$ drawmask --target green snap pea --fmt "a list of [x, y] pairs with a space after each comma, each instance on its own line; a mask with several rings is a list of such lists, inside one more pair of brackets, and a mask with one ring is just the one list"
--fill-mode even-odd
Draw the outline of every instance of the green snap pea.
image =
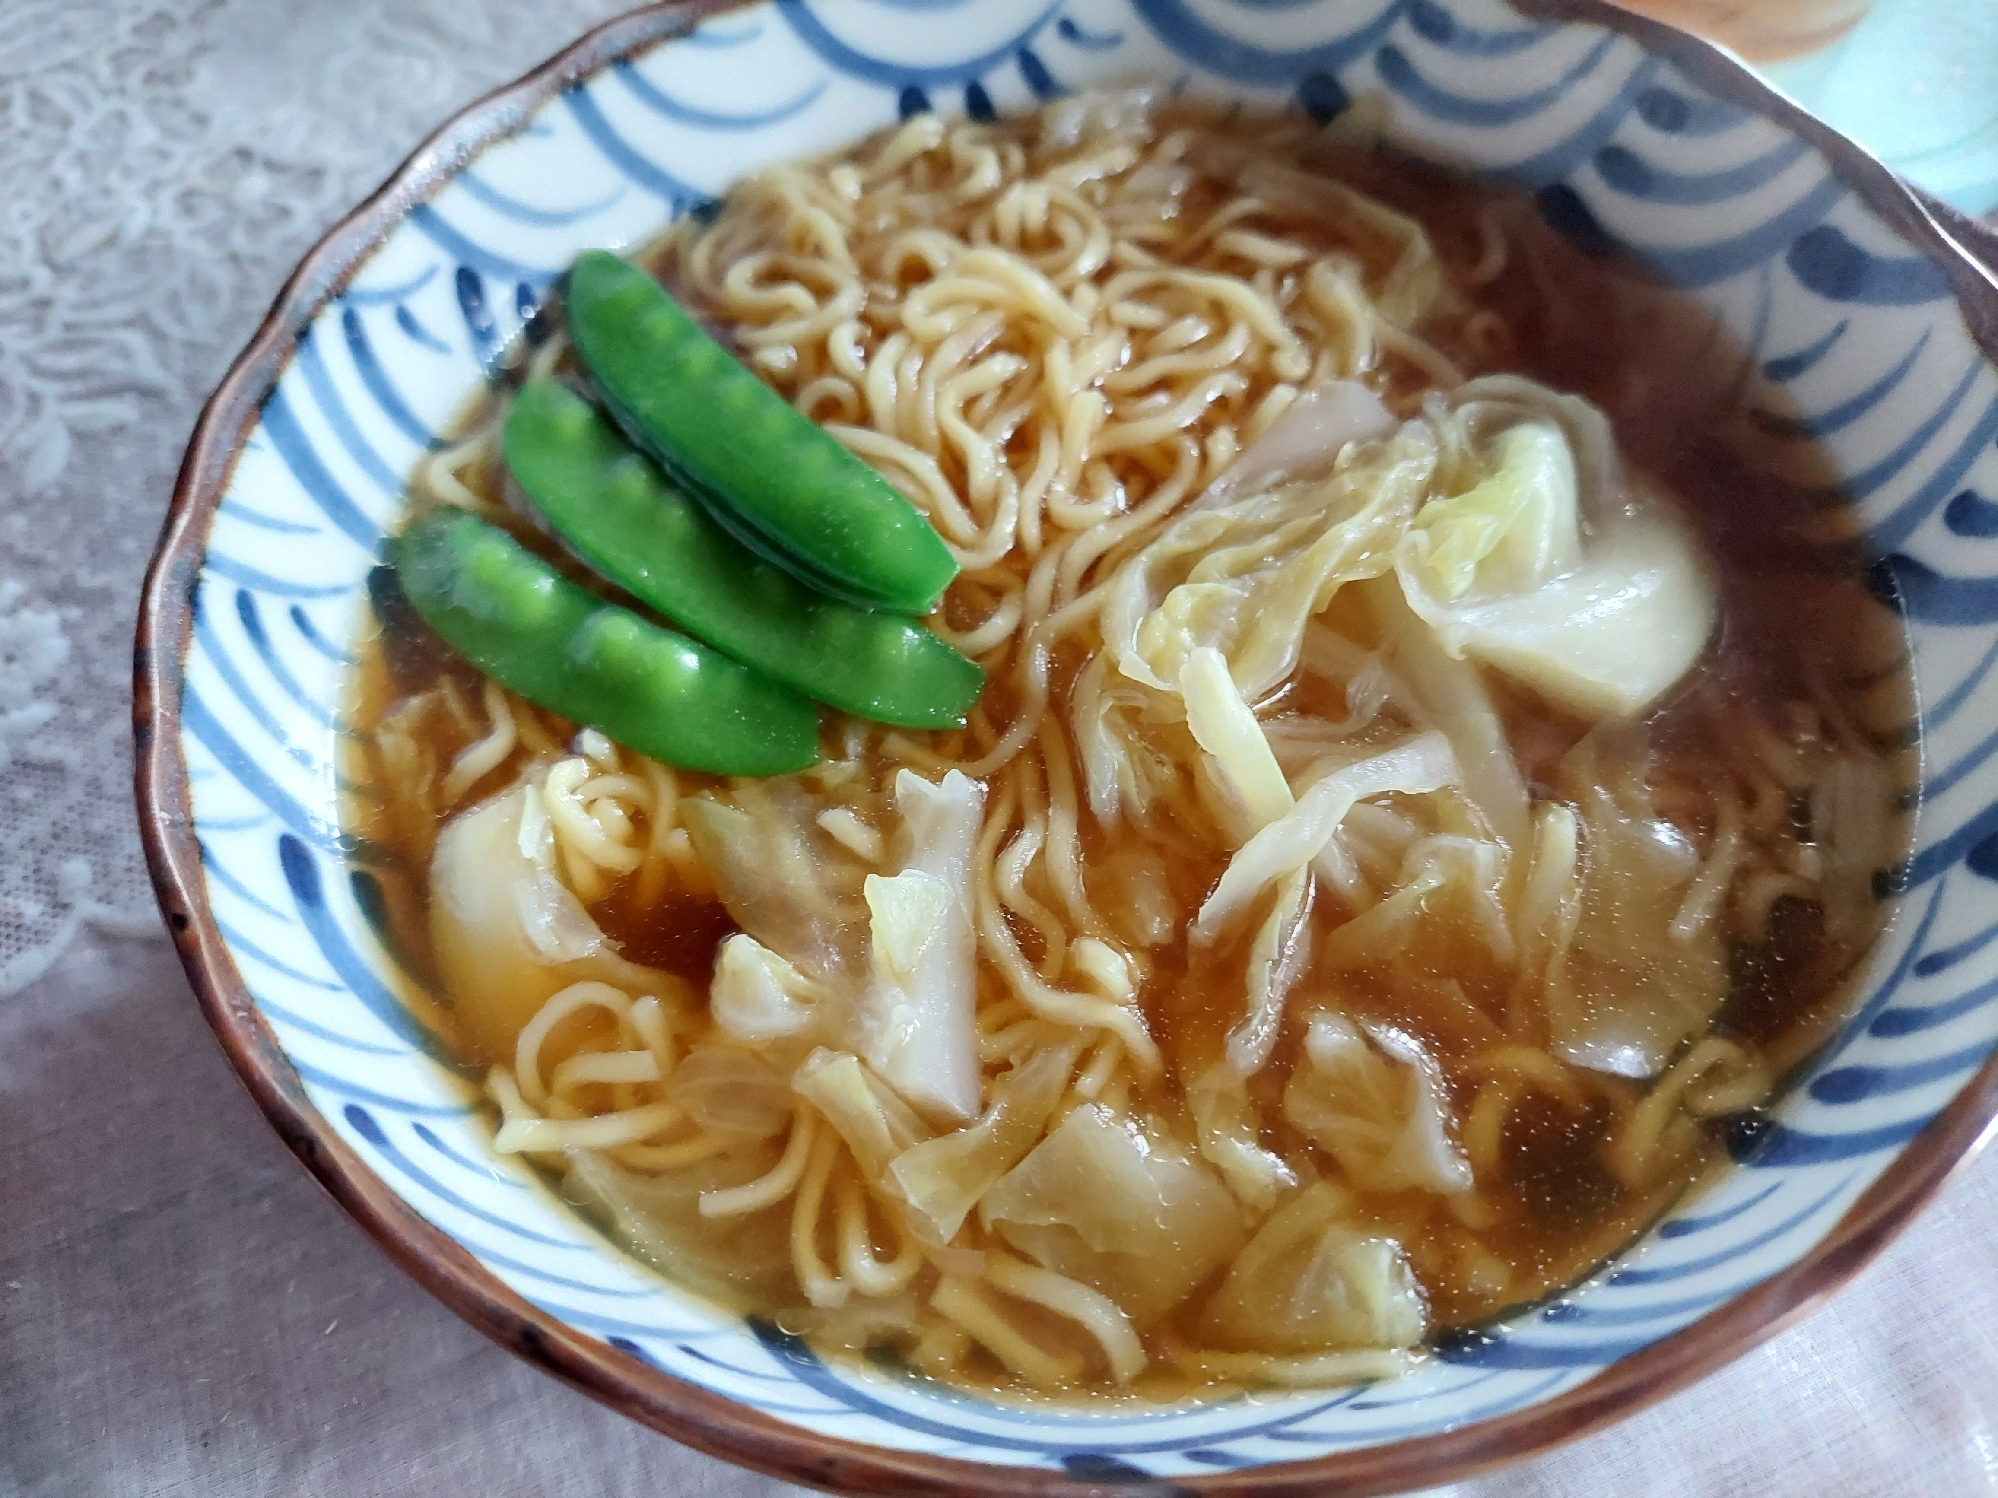
[[578, 352], [613, 415], [633, 441], [680, 478], [740, 541], [819, 588], [863, 606], [919, 615], [932, 611], [957, 568], [946, 546], [922, 515], [883, 479], [755, 376], [700, 327], [650, 275], [608, 252], [590, 251], [578, 257], [568, 279], [569, 326]]
[[807, 700], [734, 660], [594, 596], [570, 581], [503, 531], [463, 511], [443, 508], [412, 521], [394, 542], [391, 557], [406, 597], [437, 634], [486, 674], [534, 703], [600, 731], [631, 750], [672, 765], [719, 774], [759, 776], [797, 772], [811, 766], [818, 754], [815, 710]]
[[546, 379], [530, 383], [517, 395], [504, 427], [503, 450], [508, 467], [533, 504], [574, 552], [595, 571], [694, 636], [797, 691], [862, 717], [918, 729], [960, 726], [983, 686], [983, 672], [924, 626], [903, 616], [858, 609], [826, 596], [752, 554], [718, 525], [697, 502], [626, 442], [612, 422], [565, 385]]

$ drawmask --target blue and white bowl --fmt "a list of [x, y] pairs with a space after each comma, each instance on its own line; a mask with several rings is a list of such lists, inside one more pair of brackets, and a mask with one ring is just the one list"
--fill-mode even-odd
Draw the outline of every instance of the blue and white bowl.
[[[1022, 1494], [1154, 1482], [1145, 1492], [1365, 1492], [1437, 1482], [1619, 1416], [1736, 1355], [1854, 1271], [1967, 1154], [1998, 1109], [1998, 683], [1998, 339], [1998, 288], [1880, 167], [1700, 44], [1585, 0], [1539, 0], [1530, 14], [1495, 0], [769, 0], [737, 9], [668, 4], [619, 20], [452, 122], [309, 256], [201, 419], [146, 591], [137, 653], [141, 801], [159, 895], [213, 1026], [285, 1140], [392, 1255], [479, 1327], [599, 1397], [691, 1444], [798, 1480], [884, 1492]], [[1590, 248], [1619, 247], [1704, 310], [1748, 355], [1742, 400], [1796, 413], [1838, 470], [1833, 502], [1851, 507], [1912, 635], [1926, 767], [1914, 855], [1893, 881], [1898, 910], [1850, 1021], [1712, 1191], [1674, 1214], [1594, 1280], [1483, 1334], [1454, 1341], [1418, 1372], [1391, 1384], [1143, 1413], [1027, 1412], [818, 1358], [683, 1293], [591, 1230], [518, 1162], [494, 1157], [474, 1087], [400, 998], [415, 982], [384, 935], [377, 884], [340, 835], [334, 763], [343, 677], [365, 606], [363, 580], [400, 508], [404, 476], [476, 390], [577, 250], [642, 242], [755, 167], [836, 147], [916, 109], [1003, 114], [1066, 90], [1161, 77], [1198, 91], [1332, 114], [1369, 98], [1399, 148], [1532, 189], [1545, 215]]]

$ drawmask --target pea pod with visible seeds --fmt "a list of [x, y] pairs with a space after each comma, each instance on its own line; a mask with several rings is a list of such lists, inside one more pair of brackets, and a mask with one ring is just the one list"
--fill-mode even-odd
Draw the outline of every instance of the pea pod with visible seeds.
[[747, 551], [646, 457], [636, 452], [589, 402], [555, 381], [536, 381], [518, 393], [504, 427], [503, 446], [507, 466], [542, 516], [593, 570], [700, 639], [810, 697], [866, 718], [919, 729], [959, 727], [983, 686], [983, 672], [923, 626], [902, 616], [857, 609], [821, 594]]
[[577, 351], [614, 417], [634, 442], [684, 482], [738, 540], [818, 588], [863, 606], [919, 615], [933, 610], [955, 573], [955, 562], [937, 533], [907, 499], [730, 355], [646, 273], [606, 251], [581, 254], [569, 274], [567, 296], [570, 329]]
[[807, 700], [740, 663], [600, 599], [565, 578], [507, 534], [466, 512], [445, 508], [413, 520], [393, 543], [391, 559], [407, 599], [439, 635], [483, 672], [534, 703], [602, 732], [633, 751], [676, 766], [719, 774], [757, 776], [793, 773], [809, 767], [818, 756], [815, 710]]

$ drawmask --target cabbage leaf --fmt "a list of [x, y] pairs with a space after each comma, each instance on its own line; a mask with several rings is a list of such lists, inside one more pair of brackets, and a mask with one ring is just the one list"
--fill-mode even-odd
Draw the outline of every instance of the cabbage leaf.
[[604, 981], [633, 995], [652, 995], [671, 1005], [692, 1001], [682, 979], [624, 960], [557, 873], [553, 831], [544, 814], [537, 817], [539, 791], [529, 783], [455, 816], [437, 839], [430, 868], [430, 932], [440, 980], [462, 1034], [488, 1059], [511, 1061], [515, 1038], [548, 998], [577, 980]]
[[930, 1131], [888, 1085], [875, 1079], [856, 1056], [821, 1048], [809, 1055], [792, 1078], [792, 1089], [815, 1105], [845, 1141], [867, 1180], [878, 1180], [891, 1162], [915, 1144], [929, 1137]]
[[1246, 1351], [1303, 1354], [1343, 1348], [1412, 1347], [1425, 1337], [1428, 1317], [1420, 1287], [1399, 1243], [1383, 1234], [1365, 1232], [1343, 1220], [1351, 1208], [1347, 1195], [1331, 1182], [1319, 1182], [1305, 1189], [1271, 1216], [1244, 1249], [1203, 1311], [1203, 1332], [1212, 1345]]
[[1229, 1189], [1244, 1205], [1257, 1212], [1266, 1211], [1284, 1191], [1298, 1184], [1296, 1172], [1276, 1153], [1260, 1143], [1262, 1120], [1255, 1102], [1249, 1095], [1246, 1075], [1223, 1050], [1220, 1057], [1201, 1069], [1187, 1089], [1187, 1102], [1197, 1130], [1199, 1155], [1220, 1172]]
[[1364, 585], [1366, 600], [1381, 631], [1388, 662], [1407, 692], [1403, 705], [1421, 725], [1439, 730], [1450, 742], [1461, 777], [1460, 791], [1489, 831], [1510, 849], [1522, 848], [1530, 834], [1529, 799], [1498, 710], [1476, 667], [1444, 650], [1427, 624], [1410, 608], [1394, 580], [1385, 579]]
[[1199, 912], [1191, 935], [1196, 942], [1212, 942], [1263, 890], [1319, 858], [1355, 804], [1368, 797], [1390, 793], [1428, 794], [1458, 783], [1461, 777], [1448, 739], [1434, 729], [1378, 755], [1365, 758], [1322, 777], [1287, 811], [1264, 826], [1237, 852]]
[[796, 1105], [790, 1082], [763, 1051], [712, 1040], [696, 1046], [674, 1067], [665, 1082], [667, 1094], [705, 1128], [746, 1138], [767, 1138], [782, 1133], [792, 1120]]
[[1343, 451], [1331, 476], [1321, 482], [1286, 485], [1215, 508], [1188, 512], [1121, 570], [1105, 607], [1103, 625], [1106, 646], [1123, 675], [1163, 693], [1176, 690], [1189, 654], [1204, 645], [1221, 651], [1243, 696], [1256, 702], [1287, 678], [1298, 665], [1306, 625], [1346, 582], [1383, 574], [1392, 569], [1396, 545], [1428, 487], [1435, 463], [1434, 437], [1420, 423], [1411, 423], [1387, 440], [1351, 444]]
[[1245, 494], [1264, 491], [1283, 484], [1322, 479], [1336, 467], [1338, 459], [1350, 443], [1381, 438], [1393, 433], [1397, 422], [1370, 387], [1356, 380], [1331, 380], [1302, 392], [1208, 487], [1190, 508], [1196, 510], [1215, 508]]
[[1477, 936], [1500, 965], [1511, 967], [1518, 950], [1503, 892], [1509, 859], [1501, 845], [1485, 839], [1433, 834], [1416, 840], [1406, 851], [1393, 892], [1332, 932], [1322, 947], [1321, 966], [1332, 970], [1362, 968], [1403, 954], [1414, 944], [1421, 922], [1438, 917], [1457, 920]]
[[1388, 1192], [1417, 1189], [1443, 1193], [1461, 1193], [1473, 1187], [1471, 1166], [1450, 1136], [1447, 1091], [1441, 1069], [1412, 1035], [1389, 1025], [1369, 1024], [1364, 1030], [1345, 1017], [1328, 1012], [1314, 1016], [1306, 1032], [1304, 1057], [1284, 1091], [1284, 1116], [1336, 1159], [1349, 1180], [1364, 1190]]
[[725, 909], [740, 928], [811, 978], [839, 992], [855, 992], [863, 977], [867, 912], [861, 892], [867, 866], [817, 824], [825, 805], [791, 781], [736, 782], [725, 792], [684, 797], [680, 814], [702, 865]]
[[1667, 693], [1701, 654], [1718, 618], [1718, 593], [1701, 548], [1654, 481], [1621, 465], [1602, 413], [1576, 398], [1558, 396], [1528, 381], [1510, 377], [1471, 382], [1427, 413], [1454, 468], [1468, 466], [1479, 475], [1468, 488], [1429, 499], [1398, 547], [1395, 567], [1405, 598], [1452, 658], [1484, 663], [1531, 687], [1557, 706], [1591, 720], [1637, 717]]
[[747, 1044], [761, 1044], [803, 1034], [813, 1025], [825, 990], [790, 963], [745, 933], [735, 933], [720, 945], [710, 992], [710, 1011], [722, 1031]]
[[1582, 717], [1598, 721], [1641, 716], [1670, 690], [1702, 654], [1718, 617], [1718, 596], [1708, 569], [1686, 525], [1660, 509], [1616, 521], [1595, 538], [1585, 563], [1532, 589], [1443, 605], [1407, 569], [1402, 578], [1411, 605], [1433, 626], [1442, 645], [1452, 656], [1484, 663], [1535, 689], [1547, 700]]
[[747, 1185], [776, 1165], [779, 1151], [772, 1141], [763, 1140], [742, 1144], [679, 1169], [653, 1175], [624, 1170], [596, 1151], [570, 1151], [562, 1195], [607, 1225], [618, 1238], [678, 1284], [729, 1303], [764, 1303], [785, 1296], [794, 1284], [787, 1213], [746, 1213], [723, 1219], [703, 1218], [697, 1208], [702, 1194]]
[[1580, 817], [1581, 908], [1565, 947], [1551, 955], [1544, 997], [1555, 1052], [1577, 1065], [1632, 1078], [1657, 1075], [1683, 1039], [1705, 1029], [1725, 997], [1728, 979], [1725, 942], [1717, 923], [1708, 922], [1689, 932], [1674, 933], [1674, 922], [1701, 861], [1686, 834], [1656, 815], [1646, 778], [1648, 765], [1645, 731], [1634, 725], [1603, 725], [1583, 738], [1561, 764], [1560, 786]]
[[1235, 684], [1220, 650], [1201, 645], [1189, 653], [1182, 668], [1179, 683], [1190, 731], [1201, 748], [1210, 755], [1242, 816], [1233, 831], [1245, 835], [1284, 816], [1293, 806], [1292, 792], [1254, 711]]
[[907, 849], [901, 872], [894, 877], [868, 876], [863, 894], [870, 911], [872, 971], [860, 1036], [869, 1063], [919, 1111], [939, 1120], [965, 1121], [979, 1112], [981, 1079], [976, 1046], [976, 941], [973, 920], [972, 866], [984, 801], [984, 786], [953, 769], [934, 785], [905, 768], [896, 774], [895, 796]]
[[1234, 1257], [1247, 1239], [1234, 1199], [1210, 1169], [1167, 1138], [1095, 1103], [1077, 1107], [979, 1202], [980, 1220], [1036, 1263], [1088, 1285], [1113, 1299], [1141, 1330], [1187, 1298], [1202, 1281]]
[[931, 1243], [949, 1243], [980, 1199], [1033, 1148], [1062, 1097], [1080, 1048], [1074, 1043], [1042, 1049], [993, 1083], [991, 1104], [974, 1124], [912, 1146], [895, 1159], [887, 1171], [894, 1188], [910, 1206], [912, 1225]]
[[1460, 599], [1475, 586], [1488, 593], [1511, 593], [1530, 589], [1580, 564], [1582, 551], [1578, 484], [1573, 457], [1560, 430], [1549, 423], [1526, 422], [1503, 433], [1494, 444], [1491, 472], [1465, 493], [1430, 500], [1415, 516], [1414, 528], [1432, 542], [1421, 564], [1435, 577], [1435, 587], [1446, 601]]

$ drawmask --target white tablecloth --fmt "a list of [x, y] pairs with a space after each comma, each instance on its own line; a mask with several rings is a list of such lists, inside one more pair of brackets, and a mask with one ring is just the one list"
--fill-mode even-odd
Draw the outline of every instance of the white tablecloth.
[[[208, 1034], [136, 876], [123, 742], [129, 620], [140, 573], [194, 412], [307, 244], [453, 107], [536, 61], [617, 0], [7, 0], [0, 8], [0, 985], [60, 952], [46, 973], [0, 1004], [0, 1498], [428, 1494], [485, 1498], [750, 1498], [793, 1490], [701, 1457], [596, 1406], [485, 1342], [396, 1270], [300, 1171], [256, 1113]], [[1964, 1495], [1998, 1490], [1998, 1154], [1968, 1169], [1881, 1261], [1813, 1318], [1689, 1392], [1578, 1444], [1448, 1491], [1458, 1495]]]

